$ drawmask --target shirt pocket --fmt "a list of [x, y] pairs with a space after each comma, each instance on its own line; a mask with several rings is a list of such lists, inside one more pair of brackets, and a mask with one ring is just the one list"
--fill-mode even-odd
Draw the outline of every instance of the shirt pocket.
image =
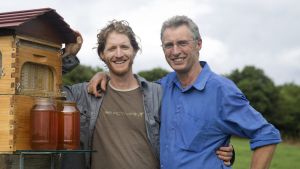
[[90, 118], [90, 113], [86, 110], [81, 110], [80, 113], [80, 128], [81, 132], [87, 133], [89, 128]]
[[80, 112], [80, 118], [81, 120], [79, 121], [83, 122], [87, 120], [89, 120], [91, 115], [90, 114], [92, 113], [88, 113], [90, 112], [86, 109], [84, 109], [80, 106], [77, 106]]
[[207, 132], [208, 124], [204, 120], [200, 120], [200, 118], [196, 117], [189, 113], [185, 113], [185, 114], [181, 116], [179, 123], [178, 121], [178, 126], [176, 134], [176, 143], [181, 149], [189, 151], [200, 152], [207, 146], [208, 137]]

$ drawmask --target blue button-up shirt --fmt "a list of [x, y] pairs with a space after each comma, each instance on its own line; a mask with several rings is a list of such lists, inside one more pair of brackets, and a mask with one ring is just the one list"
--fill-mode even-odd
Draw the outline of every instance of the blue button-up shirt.
[[265, 120], [260, 113], [250, 106], [248, 101], [240, 90], [236, 86], [233, 82], [212, 72], [206, 62], [200, 62], [202, 70], [194, 84], [185, 88], [182, 87], [175, 73], [171, 73], [159, 81], [163, 87], [164, 92], [162, 105], [160, 139], [160, 157], [162, 169], [214, 169], [231, 168], [225, 166], [222, 160], [218, 159], [215, 153], [219, 147], [227, 145], [231, 135], [235, 135], [249, 138], [251, 149], [266, 145], [279, 143], [281, 140], [279, 131], [272, 125]]

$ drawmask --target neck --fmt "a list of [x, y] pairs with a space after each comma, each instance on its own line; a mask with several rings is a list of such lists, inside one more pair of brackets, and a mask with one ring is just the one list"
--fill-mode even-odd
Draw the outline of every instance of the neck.
[[200, 62], [196, 62], [188, 71], [184, 72], [176, 72], [178, 79], [179, 79], [182, 86], [184, 88], [188, 86], [193, 84], [196, 80], [198, 76], [202, 70], [202, 68], [200, 64], [198, 63]]
[[134, 76], [133, 73], [127, 73], [129, 74], [121, 75], [123, 76], [111, 74], [110, 85], [114, 88], [122, 90], [129, 90], [135, 88], [137, 88], [139, 85], [137, 80]]

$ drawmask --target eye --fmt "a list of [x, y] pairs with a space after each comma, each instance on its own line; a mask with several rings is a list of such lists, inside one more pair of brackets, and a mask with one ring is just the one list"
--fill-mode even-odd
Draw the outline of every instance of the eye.
[[116, 46], [112, 46], [106, 49], [108, 52], [111, 52], [115, 50], [116, 48]]
[[130, 47], [126, 45], [121, 45], [121, 48], [124, 49], [129, 49]]
[[163, 44], [163, 47], [166, 49], [174, 48], [172, 47], [174, 46], [173, 43], [170, 42], [168, 43]]
[[182, 41], [178, 41], [177, 44], [179, 46], [184, 47], [188, 45], [189, 43], [189, 41], [185, 40], [180, 40]]

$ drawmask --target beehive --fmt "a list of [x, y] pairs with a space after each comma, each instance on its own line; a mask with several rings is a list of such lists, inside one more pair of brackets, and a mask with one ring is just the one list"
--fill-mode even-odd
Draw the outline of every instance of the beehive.
[[32, 109], [34, 97], [39, 96], [48, 96], [58, 93], [61, 87], [61, 67], [60, 50], [63, 43], [75, 42], [75, 35], [71, 28], [55, 10], [48, 8], [12, 12], [0, 13], [0, 154], [12, 153], [17, 150], [26, 150], [30, 149], [30, 109]]

